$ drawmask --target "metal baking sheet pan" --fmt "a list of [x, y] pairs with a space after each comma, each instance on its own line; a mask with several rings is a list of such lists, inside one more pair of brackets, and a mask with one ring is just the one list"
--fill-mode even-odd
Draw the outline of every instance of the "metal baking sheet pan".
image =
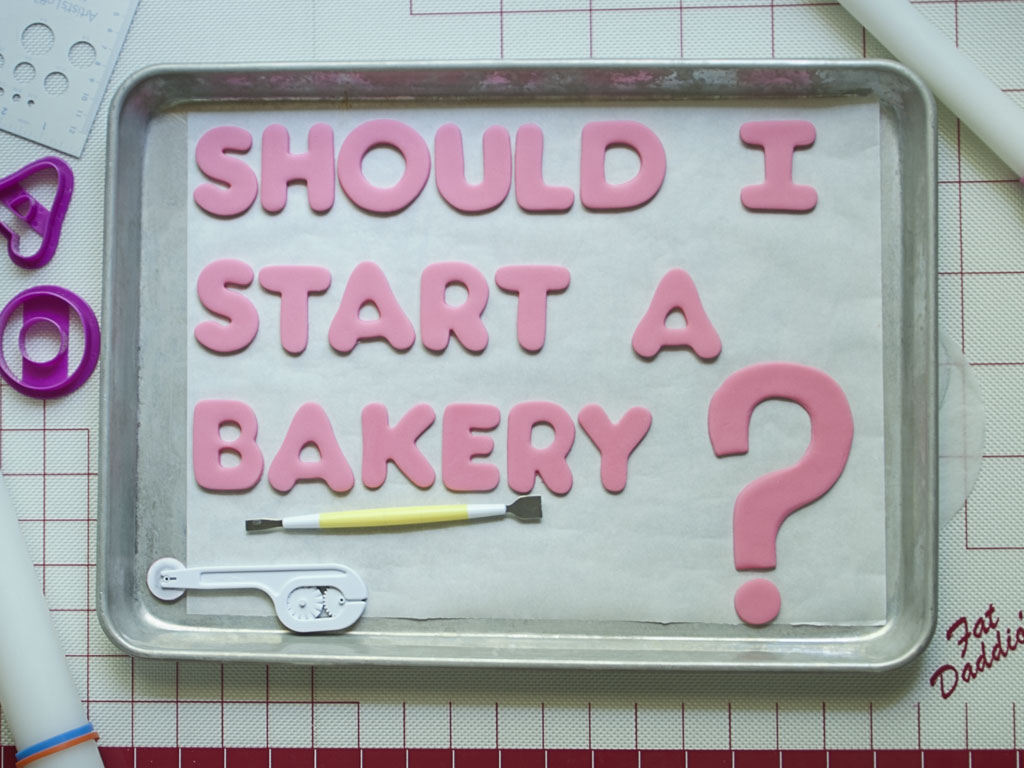
[[[891, 62], [771, 62], [741, 62], [413, 65], [156, 68], [142, 71], [121, 88], [111, 108], [108, 161], [102, 424], [98, 564], [98, 613], [105, 631], [128, 652], [148, 657], [273, 662], [632, 668], [811, 669], [885, 669], [906, 662], [924, 647], [934, 628], [936, 604], [936, 518], [935, 113], [931, 97], [913, 74]], [[876, 410], [879, 475], [876, 493], [885, 543], [878, 546], [878, 620], [792, 621], [753, 627], [730, 621], [666, 618], [648, 606], [628, 606], [620, 620], [608, 609], [570, 615], [549, 606], [524, 616], [498, 607], [491, 616], [485, 601], [465, 613], [373, 612], [374, 589], [385, 577], [371, 578], [368, 614], [346, 632], [299, 635], [283, 629], [265, 600], [262, 611], [243, 610], [155, 600], [145, 585], [151, 563], [168, 555], [186, 561], [191, 549], [187, 511], [192, 485], [188, 428], [191, 413], [188, 338], [191, 332], [188, 262], [190, 124], [203, 125], [203, 115], [276, 116], [344, 111], [349, 117], [489, 113], [546, 115], [570, 107], [585, 115], [611, 104], [618, 119], [740, 107], [751, 118], [846, 103], [877, 104], [879, 134], [877, 142], [881, 262], [874, 299], [880, 308], [876, 387], [881, 403]], [[551, 563], [513, 554], [517, 528], [506, 528], [506, 554], [522, 572]], [[658, 591], [664, 583], [640, 573], [633, 591]], [[372, 547], [373, 534], [345, 544], [345, 551]], [[548, 496], [554, 508], [587, 496]], [[465, 529], [441, 533], [450, 545]], [[600, 599], [601, 581], [587, 586]], [[329, 538], [319, 538], [314, 546], [332, 546]], [[188, 566], [236, 564], [203, 561]]]

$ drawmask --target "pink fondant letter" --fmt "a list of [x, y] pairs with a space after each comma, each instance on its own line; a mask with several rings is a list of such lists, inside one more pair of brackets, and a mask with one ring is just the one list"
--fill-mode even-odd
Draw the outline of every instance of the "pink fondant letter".
[[519, 343], [526, 351], [536, 352], [542, 348], [546, 337], [547, 295], [552, 292], [566, 290], [570, 281], [570, 272], [565, 267], [550, 265], [517, 265], [500, 267], [495, 273], [495, 282], [502, 290], [517, 293], [519, 298], [517, 313], [517, 335]]
[[765, 210], [805, 212], [816, 208], [817, 196], [815, 187], [793, 184], [792, 170], [795, 148], [812, 145], [816, 136], [814, 125], [808, 121], [790, 120], [786, 121], [765, 121], [744, 123], [740, 130], [740, 137], [745, 143], [764, 147], [765, 183], [744, 187], [741, 191], [741, 201], [746, 208], [754, 210]]
[[[421, 275], [421, 292], [420, 319], [422, 342], [430, 350], [440, 352], [447, 348], [450, 335], [454, 335], [467, 350], [478, 353], [486, 348], [489, 336], [481, 318], [489, 297], [488, 282], [481, 272], [471, 265], [463, 262], [442, 262], [426, 266]], [[446, 288], [453, 284], [461, 284], [467, 289], [467, 299], [461, 304], [452, 306], [445, 301]]]
[[199, 343], [212, 351], [226, 353], [239, 351], [247, 347], [257, 335], [259, 319], [255, 306], [244, 295], [228, 289], [229, 284], [246, 287], [253, 281], [254, 273], [248, 263], [235, 259], [219, 259], [206, 266], [197, 278], [197, 291], [199, 299], [205, 309], [228, 320], [228, 325], [223, 325], [213, 321], [204, 321], [196, 326], [194, 333]]
[[483, 178], [480, 184], [471, 184], [466, 181], [462, 136], [458, 127], [450, 123], [440, 127], [435, 136], [435, 179], [438, 190], [444, 199], [459, 211], [473, 213], [487, 211], [497, 207], [505, 200], [511, 186], [512, 166], [511, 142], [508, 131], [500, 126], [492, 126], [485, 131], [483, 137]]
[[550, 212], [567, 211], [573, 206], [574, 194], [570, 188], [562, 186], [548, 186], [543, 180], [543, 133], [541, 128], [533, 123], [519, 127], [516, 136], [515, 159], [515, 187], [517, 202], [524, 210], [534, 212]]
[[[408, 350], [415, 342], [415, 332], [412, 324], [398, 303], [381, 268], [372, 262], [362, 262], [356, 266], [346, 286], [341, 302], [329, 329], [328, 338], [331, 347], [342, 353], [349, 353], [360, 340], [383, 338], [396, 350]], [[362, 320], [359, 315], [361, 308], [370, 303], [377, 309], [379, 317], [373, 320]]]
[[[605, 122], [591, 122], [584, 126], [582, 134], [580, 191], [581, 202], [589, 209], [610, 210], [633, 208], [645, 204], [656, 195], [664, 179], [666, 171], [666, 158], [664, 148], [659, 138], [646, 125], [631, 121], [609, 121]], [[633, 179], [619, 184], [609, 184], [605, 174], [605, 158], [607, 150], [613, 146], [626, 146], [636, 151], [640, 158], [641, 168]]]
[[[284, 440], [273, 460], [268, 472], [268, 478], [272, 487], [279, 492], [289, 492], [298, 480], [321, 479], [334, 491], [340, 493], [349, 491], [354, 483], [353, 473], [338, 444], [328, 416], [320, 405], [310, 402], [302, 405], [295, 413]], [[315, 446], [321, 458], [315, 462], [301, 459], [301, 451], [308, 445]]]
[[445, 487], [452, 491], [471, 491], [484, 492], [493, 490], [500, 483], [499, 469], [493, 464], [473, 461], [474, 457], [490, 456], [494, 447], [494, 440], [489, 436], [477, 432], [493, 430], [500, 423], [501, 413], [498, 407], [486, 404], [458, 403], [447, 406], [444, 412], [442, 430], [442, 477]]
[[421, 488], [429, 488], [435, 482], [435, 472], [427, 460], [416, 446], [416, 441], [435, 421], [434, 411], [428, 404], [421, 403], [411, 408], [393, 428], [389, 426], [388, 413], [384, 404], [374, 403], [364, 407], [361, 418], [363, 442], [362, 483], [370, 489], [379, 488], [386, 481], [389, 461], [393, 462], [412, 483]]
[[[539, 476], [552, 492], [560, 495], [568, 493], [572, 486], [573, 478], [566, 459], [575, 439], [575, 427], [572, 417], [561, 407], [549, 402], [534, 401], [516, 404], [509, 410], [507, 441], [508, 483], [510, 488], [520, 494], [530, 493], [534, 486], [535, 476]], [[554, 438], [550, 445], [543, 448], [535, 448], [532, 442], [533, 428], [539, 424], [548, 424], [554, 431]]]
[[[414, 201], [422, 191], [428, 179], [430, 168], [430, 155], [428, 146], [421, 136], [411, 127], [399, 121], [387, 119], [378, 119], [366, 122], [358, 126], [347, 136], [340, 149], [337, 164], [337, 171], [340, 183], [347, 196], [357, 205], [365, 210], [378, 213], [395, 213], [402, 210]], [[362, 159], [372, 149], [383, 145], [392, 146], [402, 154], [405, 162], [405, 170], [400, 180], [391, 187], [381, 188], [370, 183], [362, 173]]]
[[332, 127], [323, 123], [317, 123], [310, 128], [307, 141], [308, 152], [300, 154], [291, 154], [289, 135], [284, 125], [272, 124], [263, 131], [261, 153], [261, 205], [266, 211], [275, 213], [283, 210], [287, 202], [288, 184], [293, 181], [305, 180], [310, 207], [317, 212], [327, 211], [333, 206], [335, 194], [334, 161], [334, 137]]
[[248, 131], [236, 126], [220, 126], [208, 130], [197, 142], [195, 156], [197, 165], [204, 175], [222, 185], [207, 183], [197, 186], [193, 194], [194, 201], [203, 210], [216, 216], [233, 216], [243, 213], [249, 209], [255, 200], [258, 192], [258, 181], [255, 172], [240, 158], [228, 156], [228, 152], [247, 153], [252, 147], [252, 136]]
[[578, 420], [580, 425], [599, 451], [601, 455], [601, 479], [603, 487], [608, 491], [614, 493], [621, 492], [625, 487], [627, 479], [628, 458], [646, 435], [652, 423], [652, 414], [648, 409], [641, 407], [630, 408], [617, 423], [612, 423], [603, 408], [595, 404], [589, 404], [579, 411]]
[[[192, 451], [194, 476], [198, 485], [206, 490], [225, 491], [241, 491], [248, 490], [255, 486], [261, 477], [264, 463], [263, 456], [256, 443], [258, 426], [255, 414], [249, 406], [237, 401], [213, 399], [196, 402], [193, 415], [193, 442]], [[221, 435], [221, 428], [226, 425], [236, 425], [241, 432], [234, 440], [225, 440]], [[236, 454], [240, 461], [233, 466], [224, 466], [220, 460], [224, 452]]]
[[306, 348], [308, 337], [308, 298], [311, 293], [319, 293], [327, 290], [331, 283], [331, 272], [323, 267], [307, 265], [275, 265], [265, 267], [259, 271], [259, 283], [265, 290], [281, 295], [280, 322], [281, 343], [285, 350], [293, 354], [299, 354]]
[[[721, 341], [702, 305], [696, 286], [688, 273], [681, 269], [676, 268], [669, 271], [660, 281], [647, 311], [636, 328], [632, 340], [633, 350], [644, 358], [654, 358], [663, 347], [690, 347], [701, 359], [710, 360], [716, 358], [721, 352]], [[685, 328], [669, 328], [666, 324], [667, 317], [675, 310], [682, 312], [686, 322]]]

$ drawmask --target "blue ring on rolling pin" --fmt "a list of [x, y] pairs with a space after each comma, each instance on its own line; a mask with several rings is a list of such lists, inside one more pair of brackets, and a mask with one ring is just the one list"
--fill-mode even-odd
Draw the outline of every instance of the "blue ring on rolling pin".
[[44, 751], [95, 732], [94, 725], [90, 722], [82, 726], [62, 733], [19, 751], [15, 755], [16, 764], [23, 760]]

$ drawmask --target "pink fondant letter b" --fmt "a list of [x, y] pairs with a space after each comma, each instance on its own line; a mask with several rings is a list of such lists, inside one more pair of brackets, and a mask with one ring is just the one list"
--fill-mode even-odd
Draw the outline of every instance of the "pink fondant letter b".
[[[247, 491], [256, 485], [262, 475], [264, 460], [256, 442], [258, 424], [255, 414], [249, 406], [238, 401], [210, 399], [196, 402], [193, 415], [193, 444], [192, 449], [194, 477], [199, 486], [208, 490], [225, 491]], [[221, 435], [221, 428], [226, 425], [236, 425], [241, 433], [233, 440], [224, 439]], [[239, 458], [239, 462], [233, 466], [224, 466], [220, 460], [224, 452], [235, 453]]]

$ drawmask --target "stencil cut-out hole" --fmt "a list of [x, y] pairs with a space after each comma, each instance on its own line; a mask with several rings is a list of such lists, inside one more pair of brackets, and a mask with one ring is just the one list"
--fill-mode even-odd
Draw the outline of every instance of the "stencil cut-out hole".
[[301, 447], [299, 457], [301, 461], [308, 462], [318, 462], [322, 460], [322, 455], [317, 445], [311, 441]]
[[23, 30], [21, 37], [22, 46], [30, 55], [42, 55], [47, 53], [52, 49], [55, 39], [54, 34], [51, 28], [45, 24], [41, 23], [32, 23]]
[[85, 41], [79, 41], [72, 45], [68, 53], [68, 57], [71, 64], [77, 68], [81, 69], [85, 69], [93, 65], [96, 60], [96, 49], [89, 43]]
[[17, 64], [14, 70], [14, 77], [17, 82], [24, 84], [31, 82], [35, 78], [36, 72], [35, 67], [30, 63], [24, 61]]
[[236, 450], [229, 448], [225, 448], [220, 451], [219, 457], [221, 466], [225, 468], [230, 468], [238, 466], [241, 464], [241, 454]]
[[56, 96], [61, 95], [67, 91], [69, 86], [69, 80], [62, 72], [56, 71], [48, 74], [44, 80], [44, 88], [49, 95]]

